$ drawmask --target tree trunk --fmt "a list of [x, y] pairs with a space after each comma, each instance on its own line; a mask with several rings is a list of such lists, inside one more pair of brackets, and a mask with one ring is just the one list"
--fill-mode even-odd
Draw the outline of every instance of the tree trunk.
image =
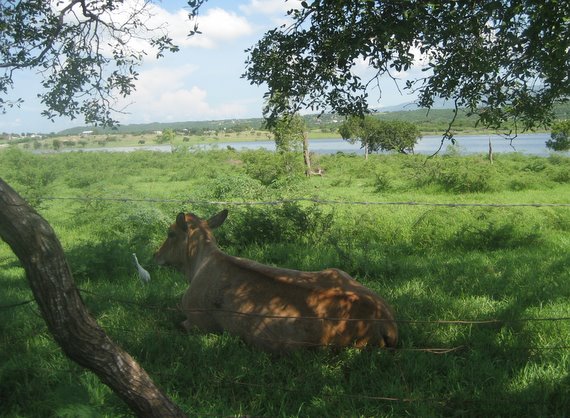
[[9, 186], [0, 178], [0, 236], [12, 249], [25, 269], [29, 284], [45, 321], [54, 338], [68, 357], [95, 373], [108, 386], [140, 417], [184, 417], [182, 410], [170, 401], [166, 396], [154, 383], [142, 367], [126, 352], [114, 343], [98, 325], [88, 312], [75, 285], [60, 243], [50, 225]]
[[309, 150], [308, 136], [307, 132], [303, 132], [303, 151], [304, 161], [306, 168], [305, 172], [307, 176], [310, 176], [312, 172], [311, 169], [310, 151]]
[[488, 144], [489, 148], [488, 153], [490, 163], [493, 164], [493, 151], [492, 146], [491, 139], [489, 136]]

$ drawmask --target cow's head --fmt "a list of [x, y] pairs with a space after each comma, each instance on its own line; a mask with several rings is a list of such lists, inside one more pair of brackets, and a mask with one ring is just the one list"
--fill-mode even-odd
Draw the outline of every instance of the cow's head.
[[202, 247], [215, 242], [211, 230], [223, 224], [226, 219], [228, 214], [228, 210], [224, 210], [207, 220], [203, 220], [197, 216], [191, 213], [180, 213], [177, 215], [176, 222], [170, 226], [166, 240], [154, 255], [155, 262], [160, 265], [169, 265], [174, 267], [183, 272], [186, 266], [191, 262], [190, 258], [196, 255]]

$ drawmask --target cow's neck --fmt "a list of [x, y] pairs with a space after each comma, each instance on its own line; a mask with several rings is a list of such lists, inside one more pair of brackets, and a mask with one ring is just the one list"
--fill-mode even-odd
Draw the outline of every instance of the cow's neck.
[[200, 270], [208, 261], [212, 253], [220, 251], [219, 250], [211, 233], [207, 234], [199, 233], [199, 231], [190, 233], [188, 241], [188, 261], [185, 267], [185, 274], [190, 283], [197, 274]]

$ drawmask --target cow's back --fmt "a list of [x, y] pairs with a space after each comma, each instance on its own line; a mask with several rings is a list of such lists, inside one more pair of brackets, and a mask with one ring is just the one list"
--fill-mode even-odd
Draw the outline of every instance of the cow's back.
[[[336, 269], [329, 269], [318, 272], [305, 272], [268, 266], [248, 260], [230, 256], [219, 251], [214, 258], [206, 277], [190, 285], [189, 294], [195, 286], [199, 297], [189, 299], [187, 304], [207, 303], [212, 315], [221, 329], [240, 336], [248, 342], [272, 351], [287, 351], [293, 348], [319, 346], [396, 346], [398, 333], [392, 310], [382, 298], [350, 277], [347, 273]], [[207, 280], [210, 291], [205, 291], [203, 287]]]

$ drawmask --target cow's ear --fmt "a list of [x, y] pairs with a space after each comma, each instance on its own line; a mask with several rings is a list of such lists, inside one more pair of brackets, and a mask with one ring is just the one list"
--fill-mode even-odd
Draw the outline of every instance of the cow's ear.
[[222, 225], [226, 219], [228, 215], [228, 211], [229, 210], [225, 209], [220, 212], [212, 217], [207, 221], [210, 228], [213, 229], [218, 227]]
[[188, 227], [186, 220], [186, 215], [182, 212], [177, 215], [176, 222], [177, 227], [184, 231], [185, 231], [189, 228]]

